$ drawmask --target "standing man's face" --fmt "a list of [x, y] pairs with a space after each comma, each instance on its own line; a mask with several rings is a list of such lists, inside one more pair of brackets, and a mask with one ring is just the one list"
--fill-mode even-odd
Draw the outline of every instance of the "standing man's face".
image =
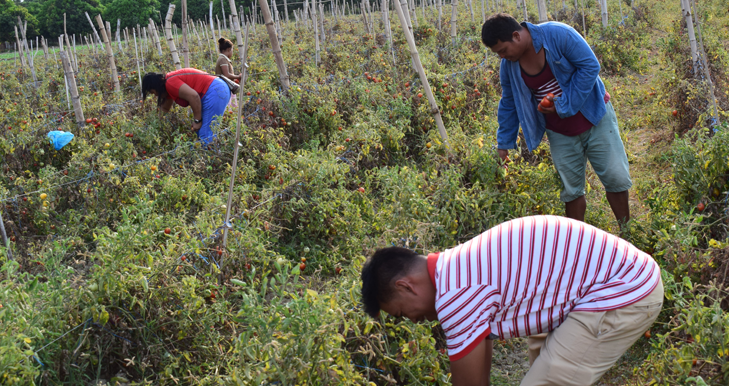
[[518, 31], [513, 33], [512, 42], [503, 42], [499, 39], [494, 46], [490, 47], [491, 51], [495, 53], [501, 57], [501, 58], [506, 59], [512, 62], [516, 62], [520, 59], [523, 54], [523, 50], [520, 44], [522, 41], [522, 37]]

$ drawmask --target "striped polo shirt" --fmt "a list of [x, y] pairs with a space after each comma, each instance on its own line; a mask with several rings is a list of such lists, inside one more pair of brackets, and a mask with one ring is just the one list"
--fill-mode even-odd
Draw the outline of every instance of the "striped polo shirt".
[[660, 281], [660, 269], [651, 256], [639, 250], [627, 241], [580, 221], [556, 216], [532, 216], [513, 220], [503, 223], [464, 243], [440, 253], [433, 253], [428, 256], [428, 270], [436, 290], [436, 308], [439, 321], [445, 331], [450, 360], [457, 360], [469, 353], [482, 339], [493, 333], [503, 339], [533, 335], [554, 330], [563, 322], [571, 311], [601, 312], [620, 308], [636, 302], [649, 295]]

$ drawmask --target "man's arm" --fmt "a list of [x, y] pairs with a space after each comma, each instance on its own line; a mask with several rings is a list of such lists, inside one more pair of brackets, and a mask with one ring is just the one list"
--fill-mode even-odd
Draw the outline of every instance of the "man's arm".
[[452, 386], [490, 386], [490, 375], [493, 346], [493, 341], [488, 339], [483, 339], [472, 351], [462, 358], [451, 363]]
[[503, 59], [500, 71], [500, 79], [502, 90], [502, 96], [498, 108], [498, 122], [499, 126], [497, 132], [497, 148], [505, 151], [499, 151], [499, 156], [504, 160], [507, 154], [506, 150], [515, 148], [516, 139], [518, 134], [519, 126], [519, 120], [517, 115], [512, 86], [511, 85], [507, 67]]
[[558, 115], [562, 118], [566, 118], [577, 114], [592, 90], [598, 78], [600, 69], [600, 64], [596, 56], [588, 44], [577, 31], [571, 28], [565, 28], [564, 36], [559, 39], [559, 44], [558, 51], [575, 69], [575, 70], [568, 85], [559, 84], [564, 94], [554, 100], [555, 108]]

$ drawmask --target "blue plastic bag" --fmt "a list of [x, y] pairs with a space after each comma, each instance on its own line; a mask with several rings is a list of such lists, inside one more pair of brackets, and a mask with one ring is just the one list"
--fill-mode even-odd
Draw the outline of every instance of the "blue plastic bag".
[[55, 150], [59, 150], [71, 142], [75, 135], [69, 132], [59, 131], [50, 131], [47, 135], [50, 139], [51, 144], [54, 146]]

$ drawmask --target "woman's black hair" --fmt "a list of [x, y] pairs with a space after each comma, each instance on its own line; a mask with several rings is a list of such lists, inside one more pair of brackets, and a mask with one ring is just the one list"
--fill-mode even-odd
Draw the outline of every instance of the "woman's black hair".
[[361, 273], [362, 286], [361, 293], [363, 306], [365, 312], [374, 318], [380, 313], [380, 303], [390, 301], [394, 293], [394, 281], [399, 278], [407, 274], [420, 262], [419, 256], [415, 251], [400, 247], [390, 247], [377, 250], [364, 264]]
[[229, 39], [223, 38], [221, 37], [218, 41], [219, 50], [221, 53], [226, 50], [233, 47], [233, 43]]
[[162, 105], [168, 96], [165, 85], [166, 81], [165, 74], [155, 73], [146, 73], [142, 79], [142, 86], [143, 100], [146, 99], [147, 94], [152, 90], [156, 91], [158, 99], [158, 106]]
[[491, 16], [483, 23], [482, 30], [482, 41], [486, 47], [492, 47], [498, 43], [498, 41], [505, 42], [509, 42], [513, 41], [513, 32], [521, 31], [523, 28], [513, 16], [505, 13], [498, 13]]

